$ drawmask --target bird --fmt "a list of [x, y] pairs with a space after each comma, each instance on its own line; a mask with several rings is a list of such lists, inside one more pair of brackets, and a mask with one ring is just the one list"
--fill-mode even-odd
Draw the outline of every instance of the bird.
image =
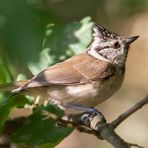
[[108, 99], [116, 92], [118, 91], [122, 84], [124, 79], [125, 73], [125, 69], [126, 61], [129, 49], [131, 43], [135, 41], [139, 36], [125, 37], [122, 36], [109, 31], [109, 30], [102, 26], [94, 23], [93, 30], [93, 38], [90, 44], [84, 52], [77, 55], [75, 55], [64, 61], [56, 64], [45, 69], [36, 75], [32, 78], [28, 80], [17, 81], [15, 82], [3, 85], [0, 85], [0, 91], [10, 91], [14, 94], [25, 94], [40, 98], [38, 102], [42, 103], [45, 101], [51, 102], [55, 102], [60, 107], [65, 110], [69, 108], [74, 108], [75, 110], [79, 110], [91, 112], [94, 107]]

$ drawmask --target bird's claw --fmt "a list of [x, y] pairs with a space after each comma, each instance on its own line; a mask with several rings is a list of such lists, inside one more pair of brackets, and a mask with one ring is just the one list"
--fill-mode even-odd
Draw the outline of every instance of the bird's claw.
[[89, 111], [84, 113], [81, 117], [81, 120], [82, 124], [89, 126], [90, 126], [91, 121], [94, 117], [98, 116], [100, 118], [101, 122], [104, 122], [105, 124], [106, 120], [105, 118], [102, 114], [102, 113], [97, 110], [93, 108], [89, 108], [91, 109]]

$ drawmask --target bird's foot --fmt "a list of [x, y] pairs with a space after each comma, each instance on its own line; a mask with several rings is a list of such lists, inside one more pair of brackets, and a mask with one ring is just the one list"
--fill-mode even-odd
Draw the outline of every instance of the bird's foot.
[[106, 120], [102, 113], [96, 109], [94, 108], [81, 106], [75, 105], [67, 105], [66, 108], [72, 108], [76, 110], [80, 110], [85, 112], [81, 115], [81, 120], [82, 124], [89, 126], [90, 126], [90, 124], [94, 117], [99, 117], [100, 121], [100, 122], [104, 122], [105, 124]]
[[89, 108], [89, 110], [82, 115], [81, 118], [81, 122], [85, 125], [90, 126], [90, 124], [94, 117], [96, 117], [96, 116], [100, 118], [100, 122], [106, 122], [106, 120], [102, 113], [96, 109], [94, 108]]

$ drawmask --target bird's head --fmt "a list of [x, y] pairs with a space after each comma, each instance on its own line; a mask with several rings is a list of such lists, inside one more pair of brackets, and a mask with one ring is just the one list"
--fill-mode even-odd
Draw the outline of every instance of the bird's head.
[[95, 24], [93, 30], [94, 30], [93, 39], [93, 40], [87, 51], [88, 54], [100, 60], [102, 60], [117, 64], [122, 65], [124, 64], [127, 56], [128, 51], [130, 44], [136, 40], [139, 36], [135, 36], [127, 38], [124, 37], [113, 33], [108, 31], [108, 30], [101, 26]]

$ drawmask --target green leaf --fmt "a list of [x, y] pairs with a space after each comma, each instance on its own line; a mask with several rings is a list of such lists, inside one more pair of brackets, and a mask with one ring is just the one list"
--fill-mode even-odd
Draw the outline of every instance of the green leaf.
[[[5, 83], [12, 81], [12, 77], [8, 69], [9, 68], [5, 66], [5, 65], [1, 60], [0, 58], [0, 87], [2, 83], [2, 85]], [[4, 100], [8, 94], [8, 93], [1, 92], [1, 89], [0, 92], [0, 106], [1, 104]]]
[[55, 146], [55, 144], [48, 143], [46, 144], [41, 145], [41, 148], [54, 148]]
[[9, 69], [4, 62], [3, 63], [1, 56], [0, 59], [0, 83], [2, 83], [11, 82], [12, 80], [12, 76], [9, 70]]
[[93, 22], [92, 22], [90, 17], [86, 17], [79, 22], [70, 23], [70, 24], [62, 26], [55, 26], [51, 24], [47, 25], [47, 27], [44, 40], [43, 43], [43, 47], [42, 51], [39, 56], [39, 62], [37, 63], [32, 63], [28, 64], [28, 66], [30, 70], [33, 74], [37, 74], [38, 73], [49, 66], [62, 61], [74, 55], [74, 54], [78, 54], [84, 51], [92, 40], [92, 32]]
[[11, 95], [6, 97], [6, 94], [4, 98], [3, 97], [3, 102], [1, 102], [0, 107], [0, 134], [3, 130], [5, 121], [6, 121], [9, 115], [9, 114], [13, 108], [18, 107], [16, 108], [20, 107], [24, 107], [24, 104], [29, 103], [28, 99], [24, 96], [22, 95], [13, 96], [13, 98]]
[[[3, 130], [5, 121], [8, 119], [10, 111], [16, 107], [21, 108], [19, 107], [23, 108], [25, 103], [31, 103], [31, 100], [30, 100], [24, 96], [22, 95], [16, 95], [14, 96], [7, 92], [2, 92], [0, 89], [0, 134]], [[11, 82], [13, 79], [8, 67], [6, 65], [2, 59], [2, 57], [0, 57], [0, 83], [2, 83], [2, 85], [8, 85], [3, 83]]]
[[43, 120], [44, 116], [42, 115], [42, 111], [45, 110], [46, 110], [53, 113], [59, 115], [57, 116], [62, 116], [64, 113], [59, 108], [52, 105], [49, 105], [45, 107], [44, 106], [40, 106], [35, 109], [34, 108], [33, 114], [28, 117], [25, 122], [23, 126], [16, 131], [12, 137], [13, 142], [16, 143], [34, 146], [39, 146], [48, 143], [48, 145], [52, 146], [53, 147], [56, 145], [73, 131], [71, 130], [73, 129], [69, 128], [61, 127], [57, 126], [56, 121], [51, 119]]
[[[37, 62], [38, 58], [38, 54], [40, 51], [42, 45], [42, 41], [44, 34], [44, 29], [46, 22], [45, 23], [46, 18], [48, 16], [39, 9], [38, 9], [32, 4], [28, 3], [28, 1], [24, 0], [15, 0], [11, 1], [7, 0], [1, 0], [0, 3], [0, 14], [4, 19], [4, 23], [3, 28], [5, 29], [1, 32], [3, 47], [4, 45], [5, 54], [9, 55], [9, 59], [13, 64], [17, 62], [16, 61], [20, 63], [23, 62], [27, 63], [31, 61]], [[48, 21], [50, 20], [49, 18]]]
[[25, 80], [27, 79], [26, 75], [25, 75], [21, 73], [17, 76], [17, 77], [16, 81]]
[[[7, 104], [8, 102], [6, 100], [7, 97], [5, 97], [9, 95], [7, 94], [9, 93], [3, 92], [0, 91], [0, 133], [2, 132], [4, 125], [4, 123], [7, 118], [9, 113], [12, 108], [10, 105], [11, 104]], [[7, 82], [10, 81], [8, 82], [12, 81], [12, 77], [10, 73], [8, 68], [2, 59], [2, 57], [0, 57], [0, 83], [2, 83], [2, 84]]]

